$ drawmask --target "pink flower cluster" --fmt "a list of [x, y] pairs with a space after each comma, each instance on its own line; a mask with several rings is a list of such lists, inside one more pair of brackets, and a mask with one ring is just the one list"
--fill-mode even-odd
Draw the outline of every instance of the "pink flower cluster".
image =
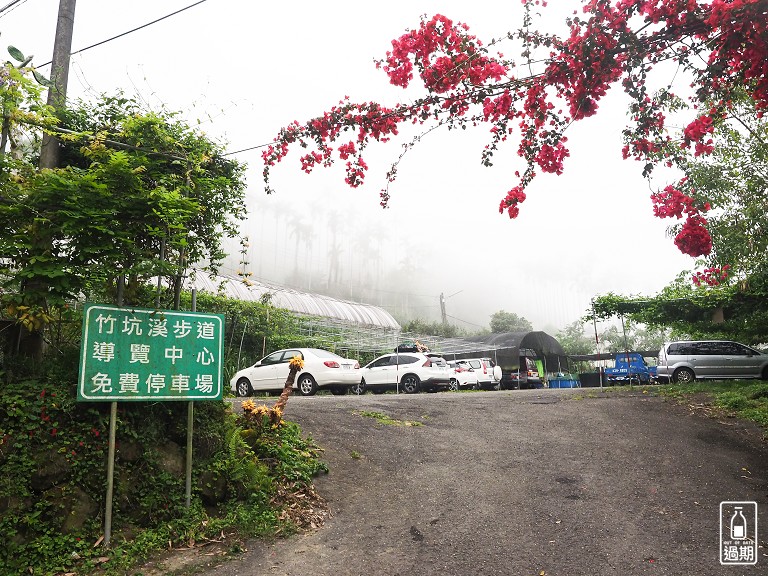
[[[669, 185], [663, 191], [652, 194], [653, 209], [654, 215], [660, 218], [675, 218], [679, 219], [686, 215], [686, 219], [680, 231], [676, 236], [674, 242], [680, 251], [693, 257], [697, 257], [710, 253], [712, 248], [712, 239], [706, 227], [707, 222], [701, 213], [709, 210], [710, 206], [706, 203], [700, 207], [696, 205], [694, 198], [682, 192], [673, 186]], [[682, 179], [681, 184], [686, 185], [688, 180]]]
[[473, 36], [466, 33], [468, 27], [460, 23], [456, 25], [448, 18], [439, 14], [428, 21], [422, 21], [418, 29], [410, 31], [392, 42], [392, 50], [387, 53], [383, 68], [388, 75], [392, 84], [406, 88], [413, 78], [414, 64], [420, 71], [420, 77], [425, 87], [436, 93], [444, 93], [457, 87], [464, 81], [472, 85], [480, 85], [491, 79], [497, 81], [508, 73], [506, 67], [498, 61], [487, 57], [480, 50], [483, 44]]
[[543, 144], [536, 155], [536, 163], [541, 167], [544, 172], [555, 173], [559, 176], [563, 171], [563, 158], [570, 156], [569, 152], [565, 147], [563, 143], [564, 138], [554, 146], [547, 144]]
[[714, 120], [718, 114], [714, 111], [698, 117], [684, 129], [684, 136], [683, 147], [689, 147], [691, 142], [695, 142], [695, 156], [710, 154], [713, 150], [713, 140], [710, 138], [704, 141], [704, 138], [714, 132]]
[[695, 273], [692, 277], [692, 281], [694, 285], [699, 286], [705, 285], [708, 286], [717, 286], [725, 282], [728, 278], [730, 274], [730, 265], [725, 265], [722, 267], [710, 267]]
[[358, 187], [363, 183], [365, 172], [368, 168], [368, 166], [362, 157], [358, 156], [354, 162], [350, 161], [346, 163], [346, 171], [347, 175], [344, 181], [351, 187]]
[[694, 205], [694, 199], [680, 191], [672, 185], [668, 185], [663, 191], [652, 194], [651, 199], [653, 203], [653, 211], [655, 216], [659, 218], [682, 218], [683, 213], [690, 215], [697, 214], [698, 210]]
[[501, 202], [499, 208], [499, 212], [502, 213], [506, 210], [510, 218], [516, 218], [519, 213], [519, 209], [518, 205], [526, 200], [526, 195], [519, 185], [508, 192], [505, 198]]
[[706, 227], [707, 222], [705, 218], [699, 214], [695, 214], [688, 217], [684, 223], [681, 230], [676, 236], [674, 240], [675, 244], [682, 253], [695, 257], [702, 256], [710, 253], [712, 249], [712, 241], [711, 236]]
[[708, 60], [708, 69], [714, 71], [708, 79], [715, 88], [726, 88], [730, 85], [745, 85], [760, 109], [768, 109], [768, 8], [764, 0], [712, 0], [710, 4], [701, 8], [703, 24], [703, 30], [700, 37], [709, 39], [713, 48]]

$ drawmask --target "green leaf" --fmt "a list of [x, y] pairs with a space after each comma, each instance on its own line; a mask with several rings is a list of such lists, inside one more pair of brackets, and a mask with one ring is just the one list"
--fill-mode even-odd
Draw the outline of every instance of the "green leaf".
[[36, 81], [40, 84], [47, 87], [51, 87], [53, 84], [51, 81], [39, 73], [35, 70], [33, 70], [33, 74]]
[[20, 62], [22, 62], [26, 59], [22, 52], [15, 47], [13, 46], [8, 46], [8, 51], [11, 56], [15, 59]]

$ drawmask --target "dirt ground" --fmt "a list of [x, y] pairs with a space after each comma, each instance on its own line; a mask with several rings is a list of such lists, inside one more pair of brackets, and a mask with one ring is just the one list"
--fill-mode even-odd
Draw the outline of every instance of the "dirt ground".
[[718, 416], [696, 401], [682, 405], [641, 391], [603, 393], [592, 389], [437, 394], [291, 397], [285, 417], [296, 422], [323, 447], [330, 472], [317, 479], [316, 486], [331, 510], [323, 527], [287, 539], [248, 542], [242, 554], [226, 555], [226, 543], [173, 554], [146, 567], [142, 575], [193, 573], [214, 576], [490, 575], [538, 576], [680, 574], [712, 575], [768, 574], [767, 528], [762, 528], [757, 566], [721, 566], [719, 562], [719, 502], [729, 500], [757, 501], [760, 526], [768, 519], [768, 448], [757, 426]]

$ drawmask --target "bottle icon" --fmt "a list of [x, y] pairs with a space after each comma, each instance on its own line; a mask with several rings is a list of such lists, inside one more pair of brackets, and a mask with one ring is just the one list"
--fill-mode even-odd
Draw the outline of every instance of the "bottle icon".
[[734, 507], [735, 512], [731, 519], [731, 538], [734, 540], [742, 540], [747, 538], [747, 521], [741, 511], [743, 507]]

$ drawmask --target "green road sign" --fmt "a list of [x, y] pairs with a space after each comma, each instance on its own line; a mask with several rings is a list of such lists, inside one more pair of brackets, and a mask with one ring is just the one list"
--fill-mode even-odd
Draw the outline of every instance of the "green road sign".
[[78, 401], [168, 401], [213, 400], [222, 399], [224, 315], [163, 310], [138, 309], [87, 303], [85, 307], [78, 388]]

